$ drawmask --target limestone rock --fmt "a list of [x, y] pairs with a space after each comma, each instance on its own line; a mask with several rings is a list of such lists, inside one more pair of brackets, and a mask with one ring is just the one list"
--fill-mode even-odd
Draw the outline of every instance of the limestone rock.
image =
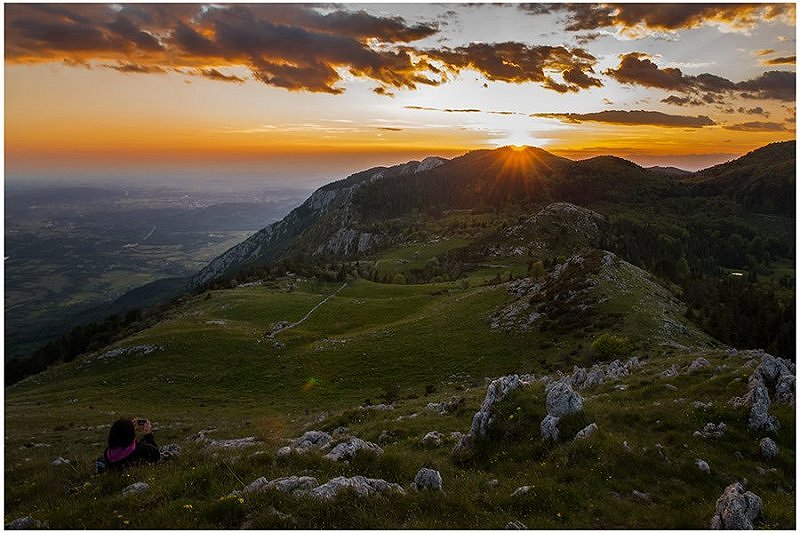
[[50, 463], [54, 466], [60, 466], [70, 464], [69, 460], [59, 456], [59, 457], [54, 460]]
[[528, 493], [533, 491], [533, 487], [531, 486], [525, 485], [517, 488], [511, 495], [512, 498], [517, 497], [528, 494]]
[[388, 482], [382, 479], [377, 479], [367, 478], [363, 476], [355, 476], [350, 478], [343, 477], [339, 477], [332, 479], [326, 483], [315, 488], [308, 493], [313, 497], [326, 500], [335, 498], [338, 493], [344, 490], [351, 489], [360, 497], [372, 496], [387, 493], [391, 493], [404, 494], [405, 492], [399, 484]]
[[179, 456], [181, 452], [181, 447], [176, 443], [171, 443], [160, 447], [159, 451], [161, 460], [167, 460]]
[[269, 481], [264, 477], [260, 477], [245, 487], [242, 492], [246, 494], [251, 494], [271, 490], [275, 490], [286, 493], [294, 494], [308, 491], [318, 486], [319, 484], [315, 477], [304, 476], [300, 477], [296, 476], [288, 476], [279, 478]]
[[777, 445], [774, 440], [768, 437], [760, 439], [760, 449], [762, 457], [768, 459], [772, 459], [778, 455], [778, 449]]
[[325, 457], [330, 460], [335, 461], [348, 461], [353, 459], [358, 451], [362, 450], [369, 453], [373, 453], [377, 455], [383, 455], [383, 450], [377, 444], [365, 441], [357, 437], [353, 437], [348, 441], [340, 443], [333, 448]]
[[703, 428], [703, 429], [694, 433], [694, 437], [711, 438], [719, 438], [723, 436], [726, 429], [726, 425], [723, 421], [716, 425], [712, 422], [708, 422]]
[[507, 394], [523, 385], [517, 374], [513, 374], [495, 379], [488, 385], [486, 395], [480, 409], [473, 417], [470, 433], [480, 439], [486, 438], [491, 420], [492, 410], [495, 404], [505, 398]]
[[601, 385], [604, 381], [605, 376], [602, 369], [596, 364], [588, 373], [586, 378], [583, 383], [581, 388], [586, 389]]
[[442, 478], [439, 471], [427, 468], [421, 468], [416, 475], [414, 479], [414, 485], [419, 490], [442, 490]]
[[426, 446], [437, 447], [442, 446], [442, 434], [437, 431], [431, 431], [426, 434], [422, 439], [422, 444]]
[[505, 530], [524, 530], [528, 529], [526, 525], [520, 521], [516, 520], [507, 523], [504, 527]]
[[749, 398], [751, 409], [748, 421], [748, 427], [754, 431], [762, 431], [775, 432], [779, 429], [780, 425], [777, 419], [768, 412], [771, 404], [767, 388], [761, 380], [757, 380], [750, 392]]
[[542, 421], [540, 425], [540, 430], [543, 440], [548, 441], [557, 442], [559, 438], [559, 432], [558, 425], [560, 418], [548, 414]]
[[796, 379], [794, 375], [790, 374], [785, 374], [780, 376], [775, 387], [775, 403], [794, 405], [795, 401], [795, 383]]
[[673, 364], [670, 368], [666, 369], [661, 375], [663, 377], [669, 378], [676, 377], [678, 374], [678, 370], [677, 365]]
[[36, 520], [30, 516], [25, 516], [16, 519], [9, 523], [5, 525], [5, 529], [12, 530], [39, 529], [43, 527], [42, 522]]
[[608, 378], [613, 380], [618, 379], [629, 374], [628, 370], [619, 360], [615, 360], [608, 364], [606, 371], [606, 375]]
[[291, 447], [301, 450], [306, 450], [314, 448], [323, 449], [329, 445], [332, 440], [332, 436], [326, 432], [315, 430], [306, 432], [291, 443]]
[[148, 484], [143, 482], [137, 482], [125, 487], [122, 491], [122, 495], [125, 496], [129, 496], [129, 495], [142, 493], [146, 491], [150, 488]]
[[699, 357], [692, 362], [687, 369], [687, 373], [691, 374], [692, 373], [697, 371], [711, 366], [710, 362], [706, 359], [702, 357]]
[[576, 434], [574, 440], [581, 440], [590, 437], [593, 433], [597, 431], [598, 427], [596, 423], [591, 423]]
[[700, 470], [705, 473], [710, 473], [710, 467], [707, 462], [701, 459], [697, 458], [696, 460], [695, 458], [695, 463], [699, 470]]
[[547, 414], [559, 418], [581, 411], [583, 402], [581, 396], [564, 380], [554, 384], [547, 393], [546, 400]]
[[761, 498], [749, 491], [745, 491], [740, 482], [735, 482], [727, 487], [716, 503], [716, 510], [711, 522], [711, 529], [753, 529], [755, 521], [761, 513]]

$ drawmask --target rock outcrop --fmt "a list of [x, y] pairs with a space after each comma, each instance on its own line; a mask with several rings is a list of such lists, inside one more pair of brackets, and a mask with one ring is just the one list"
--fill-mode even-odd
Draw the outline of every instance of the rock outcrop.
[[581, 396], [573, 390], [567, 380], [562, 380], [549, 387], [546, 397], [546, 406], [548, 415], [559, 418], [582, 411], [583, 402]]
[[597, 431], [598, 427], [596, 423], [592, 423], [587, 426], [581, 430], [575, 435], [574, 440], [580, 440], [585, 439], [589, 437]]
[[442, 478], [440, 472], [436, 470], [427, 468], [421, 468], [416, 475], [414, 479], [414, 485], [417, 490], [442, 490]]
[[365, 441], [357, 437], [353, 437], [347, 441], [338, 444], [324, 457], [333, 461], [347, 461], [352, 460], [359, 451], [379, 455], [384, 453], [381, 447], [374, 443]]
[[557, 442], [560, 434], [558, 426], [560, 419], [551, 415], [546, 415], [540, 424], [540, 432], [543, 440], [553, 442]]
[[754, 523], [761, 513], [762, 500], [758, 496], [749, 491], [745, 491], [743, 487], [738, 481], [727, 487], [716, 503], [716, 510], [710, 524], [712, 529], [733, 529], [738, 530], [754, 528]]
[[307, 494], [319, 499], [327, 500], [335, 498], [339, 493], [345, 490], [353, 490], [355, 494], [361, 497], [365, 497], [392, 493], [401, 494], [405, 493], [404, 489], [398, 484], [388, 482], [382, 479], [367, 478], [363, 476], [354, 476], [349, 478], [345, 477], [339, 477], [332, 479], [326, 483], [315, 488]]
[[136, 482], [124, 488], [121, 492], [122, 496], [128, 496], [145, 492], [145, 491], [149, 490], [150, 486], [146, 483], [142, 482]]
[[302, 454], [315, 449], [320, 450], [328, 449], [333, 439], [329, 433], [316, 430], [312, 430], [304, 433], [304, 434], [278, 450], [277, 455], [280, 457], [288, 455], [293, 452]]
[[777, 457], [778, 453], [778, 449], [777, 445], [774, 440], [768, 437], [765, 437], [760, 440], [759, 444], [762, 457], [767, 459], [771, 459]]
[[319, 484], [316, 478], [308, 476], [289, 476], [275, 479], [270, 481], [263, 477], [257, 479], [246, 486], [242, 491], [245, 494], [253, 494], [270, 490], [275, 490], [286, 493], [293, 494], [298, 494], [306, 492], [316, 488]]

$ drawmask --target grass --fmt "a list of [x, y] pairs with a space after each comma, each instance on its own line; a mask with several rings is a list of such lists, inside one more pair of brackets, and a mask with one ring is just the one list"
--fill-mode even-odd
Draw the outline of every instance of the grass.
[[[538, 425], [545, 413], [544, 390], [540, 383], [513, 394], [498, 406], [491, 442], [467, 463], [452, 460], [450, 431], [466, 432], [485, 394], [485, 378], [516, 372], [550, 373], [571, 370], [570, 352], [589, 345], [594, 335], [560, 336], [548, 331], [491, 332], [489, 316], [512, 299], [503, 286], [482, 286], [483, 271], [473, 272], [468, 288], [458, 282], [394, 286], [356, 279], [297, 327], [266, 337], [275, 321], [296, 321], [341, 285], [300, 279], [290, 292], [286, 283], [224, 290], [188, 299], [163, 322], [120, 343], [125, 346], [156, 343], [164, 349], [149, 355], [96, 359], [97, 353], [54, 368], [6, 390], [5, 520], [31, 515], [55, 528], [207, 528], [500, 528], [513, 519], [533, 528], [707, 528], [717, 498], [726, 485], [746, 477], [764, 502], [764, 526], [794, 529], [795, 410], [787, 406], [772, 407], [783, 427], [775, 437], [781, 454], [769, 463], [758, 456], [758, 435], [746, 431], [747, 412], [728, 407], [727, 399], [744, 394], [751, 369], [742, 367], [744, 358], [704, 349], [681, 351], [642, 341], [653, 324], [646, 307], [659, 303], [641, 294], [647, 287], [631, 283], [635, 290], [613, 295], [612, 287], [601, 287], [611, 298], [598, 317], [629, 306], [620, 329], [638, 340], [633, 354], [648, 361], [642, 371], [583, 393], [585, 411], [561, 422], [562, 442], [543, 444]], [[164, 464], [93, 477], [94, 459], [102, 453], [108, 425], [120, 416], [147, 416], [155, 422], [158, 443], [178, 442], [184, 448], [180, 457]], [[321, 483], [339, 475], [379, 477], [406, 487], [407, 495], [361, 499], [347, 493], [330, 503], [272, 492], [241, 499], [226, 496], [258, 477], [276, 478], [287, 475], [314, 475]], [[309, 428], [330, 430], [346, 425], [350, 434], [381, 444], [386, 452], [380, 457], [358, 455], [350, 464], [331, 463], [318, 453], [277, 458], [276, 449]], [[214, 428], [213, 438], [258, 437], [258, 445], [238, 451], [213, 451], [187, 438], [201, 430]], [[426, 465], [442, 471], [443, 493], [417, 493], [408, 489], [418, 469]], [[713, 368], [668, 380], [659, 374], [674, 363], [685, 366], [700, 354], [710, 360]], [[392, 411], [364, 410], [359, 405], [379, 402], [388, 385], [398, 385], [400, 399]], [[709, 421], [725, 421], [729, 431], [719, 440], [696, 439], [691, 434]], [[455, 398], [464, 399], [464, 407], [445, 417], [424, 409], [426, 404]], [[423, 446], [420, 438], [433, 429], [444, 434], [447, 444], [439, 449]], [[134, 481], [148, 482], [150, 491], [124, 499], [119, 492]], [[572, 442], [572, 435], [594, 421], [600, 430], [585, 441]], [[702, 474], [693, 464], [698, 456], [711, 464], [711, 475]], [[534, 487], [528, 495], [512, 498], [511, 493], [522, 484]], [[713, 401], [707, 413], [693, 409], [693, 401]], [[50, 464], [58, 455], [70, 459], [72, 465], [57, 467]], [[631, 496], [634, 489], [649, 494], [649, 503]], [[521, 268], [527, 261], [497, 260]], [[761, 476], [756, 468], [776, 468]]]

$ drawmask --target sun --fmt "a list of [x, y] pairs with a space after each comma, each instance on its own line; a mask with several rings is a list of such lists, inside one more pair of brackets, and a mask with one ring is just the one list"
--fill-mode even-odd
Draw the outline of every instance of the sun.
[[519, 145], [513, 144], [509, 147], [514, 151], [524, 151], [527, 147], [524, 145]]

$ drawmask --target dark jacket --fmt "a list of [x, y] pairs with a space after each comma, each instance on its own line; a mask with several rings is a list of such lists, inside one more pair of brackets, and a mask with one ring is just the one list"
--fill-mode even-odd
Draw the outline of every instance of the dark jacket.
[[135, 451], [126, 457], [116, 462], [111, 462], [108, 458], [108, 448], [102, 456], [109, 468], [116, 469], [120, 469], [135, 464], [146, 463], [156, 463], [160, 458], [160, 451], [151, 432], [138, 440]]

